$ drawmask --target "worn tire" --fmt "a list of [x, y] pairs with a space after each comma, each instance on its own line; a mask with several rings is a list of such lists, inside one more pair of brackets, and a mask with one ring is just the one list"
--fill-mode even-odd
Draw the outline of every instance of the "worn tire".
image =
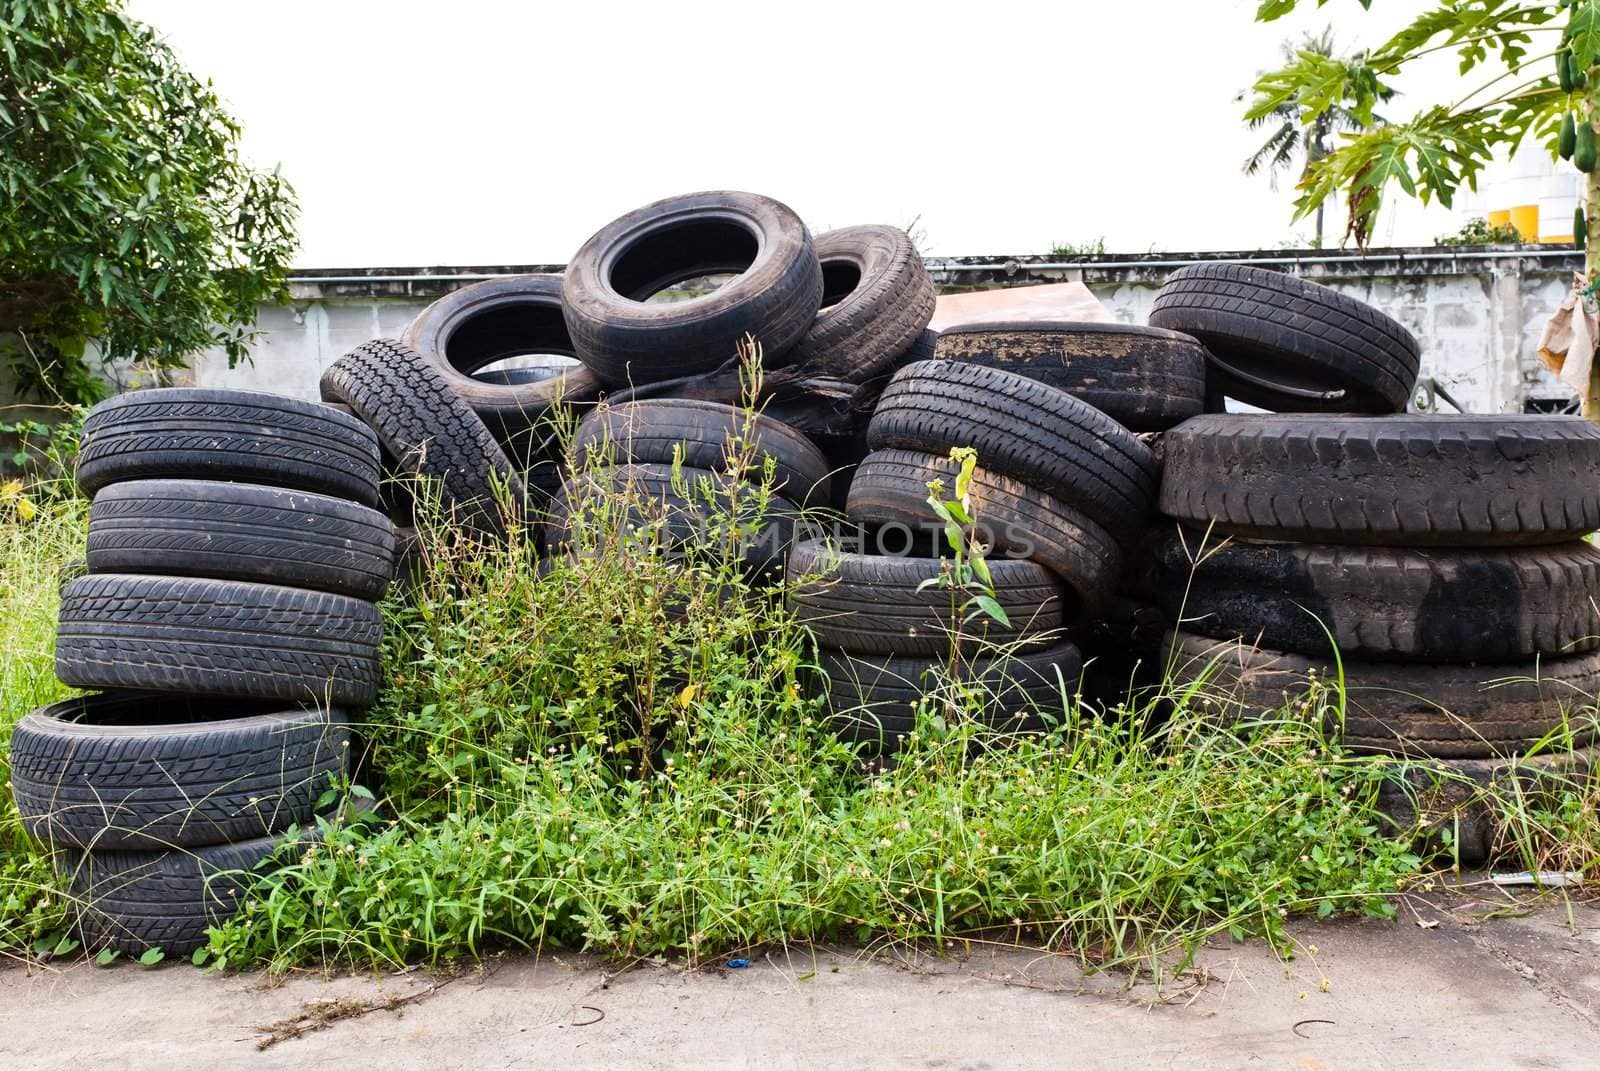
[[236, 913], [260, 866], [288, 839], [280, 835], [185, 850], [118, 850], [82, 852], [68, 848], [56, 852], [55, 867], [76, 904], [78, 929], [87, 949], [114, 948], [136, 957], [151, 949], [160, 949], [169, 957], [187, 956], [207, 944], [207, 928], [220, 925]]
[[[1404, 326], [1369, 305], [1328, 288], [1277, 271], [1237, 264], [1194, 264], [1171, 274], [1157, 295], [1149, 324], [1197, 337], [1215, 356], [1206, 376], [1214, 389], [1248, 404], [1275, 411], [1394, 413], [1405, 410], [1416, 383], [1420, 360], [1417, 340]], [[1295, 394], [1295, 390], [1344, 392], [1337, 397], [1318, 400]], [[1234, 369], [1258, 381], [1241, 378]]]
[[[980, 468], [976, 468], [969, 488], [980, 540], [991, 549], [991, 563], [1007, 557], [1027, 558], [1047, 567], [1065, 583], [1063, 614], [1068, 621], [1093, 618], [1113, 591], [1122, 565], [1122, 553], [1113, 536], [1079, 510], [1017, 480]], [[942, 529], [927, 504], [927, 483], [938, 477], [950, 489], [959, 467], [944, 457], [910, 451], [880, 450], [866, 456], [852, 478], [846, 510], [849, 519], [865, 525], [901, 525], [937, 539]]]
[[[818, 652], [822, 686], [827, 689], [833, 731], [849, 743], [866, 744], [871, 751], [892, 752], [915, 727], [916, 706], [928, 687], [928, 671], [947, 667], [942, 657], [864, 655], [824, 649]], [[1061, 642], [1042, 650], [989, 658], [971, 658], [965, 666], [966, 678], [989, 693], [983, 718], [988, 726], [1004, 732], [1039, 732], [1048, 729], [1051, 718], [1059, 722], [1063, 713], [1062, 688], [1075, 693], [1082, 666], [1081, 656], [1071, 643]]]
[[879, 224], [836, 229], [816, 237], [815, 248], [823, 276], [822, 308], [791, 354], [788, 362], [812, 375], [859, 382], [888, 369], [921, 336], [933, 314], [937, 293], [911, 238], [901, 229]]
[[[922, 582], [940, 574], [940, 560], [837, 552], [818, 540], [797, 542], [788, 556], [789, 605], [797, 620], [810, 627], [820, 645], [856, 653], [936, 656], [949, 651], [954, 629], [950, 590], [934, 587], [918, 590]], [[1032, 639], [1034, 644], [1053, 642], [1063, 623], [1063, 597], [1060, 584], [1048, 570], [1030, 560], [1004, 559], [990, 562], [996, 600], [1011, 623], [1007, 625], [982, 617], [961, 627], [970, 649], [982, 650]]]
[[[1488, 757], [1522, 752], [1568, 724], [1585, 743], [1594, 736], [1593, 697], [1600, 692], [1600, 651], [1566, 658], [1479, 666], [1341, 661], [1346, 700], [1342, 734], [1346, 746], [1356, 751], [1452, 758]], [[1306, 694], [1312, 674], [1330, 686], [1323, 700], [1330, 731], [1337, 730], [1337, 669], [1331, 656], [1316, 658], [1252, 647], [1249, 643], [1176, 632], [1169, 637], [1174, 679], [1182, 684], [1196, 681], [1214, 661], [1215, 670], [1204, 687], [1225, 719], [1248, 718], [1276, 710]]]
[[1530, 810], [1558, 806], [1562, 796], [1589, 796], [1600, 754], [1594, 747], [1566, 750], [1563, 746], [1537, 755], [1512, 758], [1434, 759], [1400, 765], [1380, 786], [1376, 807], [1397, 832], [1416, 831], [1421, 834], [1419, 848], [1451, 854], [1458, 863], [1472, 865], [1486, 863], [1505, 850], [1515, 848], [1487, 794], [1493, 792], [1503, 798], [1519, 798]]
[[[550, 521], [551, 543], [575, 549], [574, 512], [584, 510], [588, 496], [601, 495], [609, 510], [622, 501], [626, 516], [605, 518], [613, 525], [620, 519], [632, 530], [662, 522], [661, 543], [669, 553], [697, 546], [706, 547], [712, 536], [719, 548], [727, 533], [713, 530], [718, 504], [707, 503], [698, 495], [701, 480], [718, 480], [713, 470], [680, 466], [679, 471], [689, 493], [686, 497], [673, 484], [673, 465], [656, 463], [618, 464], [601, 471], [581, 474], [566, 485], [553, 501]], [[753, 536], [740, 541], [737, 558], [748, 573], [765, 572], [782, 563], [792, 542], [798, 510], [792, 502], [773, 494], [761, 527]], [[753, 497], [758, 491], [752, 487], [749, 492]]]
[[77, 484], [89, 496], [114, 482], [166, 478], [226, 480], [290, 488], [350, 499], [372, 507], [378, 504], [378, 443], [371, 429], [358, 419], [314, 403], [259, 392], [186, 388], [160, 388], [125, 393], [93, 407], [85, 421], [77, 469]]
[[381, 617], [373, 604], [343, 596], [270, 585], [202, 579], [104, 574], [78, 578], [65, 587], [59, 612], [55, 666], [60, 681], [81, 688], [128, 689], [281, 700], [309, 704], [366, 705], [376, 697], [380, 678]]
[[938, 335], [937, 358], [1007, 370], [1070, 393], [1135, 432], [1160, 432], [1204, 411], [1206, 350], [1194, 339], [1176, 332], [1122, 324], [1083, 322], [1016, 322], [950, 327]]
[[[746, 430], [745, 410], [714, 402], [682, 399], [665, 399], [629, 402], [597, 410], [582, 421], [575, 436], [573, 449], [580, 468], [593, 456], [604, 458], [608, 451], [615, 453], [614, 461], [671, 464], [676, 450], [681, 448], [683, 466], [724, 471], [731, 460], [728, 455], [729, 438]], [[804, 434], [769, 416], [756, 415], [751, 429], [757, 465], [762, 465], [761, 456], [770, 457], [775, 465], [774, 489], [782, 492], [785, 498], [804, 505], [823, 505], [830, 499], [829, 462]], [[747, 474], [757, 481], [763, 474], [758, 470]]]
[[101, 850], [129, 848], [158, 850], [203, 846], [272, 835], [312, 819], [317, 797], [345, 772], [350, 736], [341, 711], [284, 709], [260, 702], [221, 702], [134, 693], [107, 693], [62, 701], [25, 715], [12, 732], [10, 756], [12, 793], [27, 830], [43, 843]]
[[1233, 541], [1206, 547], [1202, 534], [1175, 530], [1155, 548], [1161, 571], [1157, 594], [1163, 611], [1187, 631], [1224, 639], [1243, 638], [1273, 649], [1324, 657], [1333, 642], [1344, 656], [1444, 663], [1528, 661], [1540, 655], [1562, 657], [1600, 648], [1600, 549], [1581, 542], [1546, 548], [1483, 550], [1380, 548]]
[[442, 504], [470, 529], [493, 535], [505, 535], [505, 518], [495, 487], [506, 487], [512, 510], [522, 509], [527, 494], [505, 453], [479, 417], [458, 397], [436, 368], [403, 343], [381, 339], [362, 344], [335, 362], [323, 374], [320, 385], [323, 398], [344, 403], [374, 429], [403, 477], [425, 477], [438, 482]]
[[549, 433], [546, 417], [555, 404], [593, 401], [601, 389], [592, 372], [580, 365], [564, 373], [529, 368], [483, 373], [485, 367], [508, 357], [528, 355], [577, 357], [561, 308], [561, 276], [532, 274], [487, 280], [458, 289], [431, 303], [412, 320], [402, 340], [437, 369], [441, 377], [479, 417], [512, 456], [523, 456]]
[[111, 485], [97, 494], [91, 508], [87, 550], [88, 571], [208, 577], [301, 587], [371, 600], [381, 597], [393, 574], [394, 537], [392, 524], [377, 510], [329, 496], [254, 485], [194, 480], [138, 480]]
[[1129, 538], [1143, 525], [1151, 510], [1159, 473], [1151, 450], [1108, 416], [1059, 389], [1007, 371], [950, 361], [914, 363], [897, 372], [883, 393], [868, 428], [868, 446], [945, 454], [953, 447], [974, 446], [980, 464], [990, 472], [1010, 476], [1074, 507], [1119, 538]]
[[1405, 416], [1379, 417], [1218, 415], [1197, 416], [1164, 436], [1165, 462], [1159, 506], [1168, 516], [1218, 532], [1264, 539], [1395, 546], [1498, 546], [1551, 544], [1574, 540], [1600, 527], [1600, 428], [1576, 416]]
[[[791, 209], [771, 199], [749, 193], [713, 191], [663, 199], [635, 210], [600, 229], [572, 258], [563, 277], [562, 297], [567, 325], [578, 355], [604, 384], [644, 384], [710, 371], [735, 361], [737, 343], [748, 334], [761, 342], [766, 368], [781, 366], [816, 318], [823, 291], [822, 271], [809, 232]], [[725, 273], [738, 276], [708, 295], [675, 303], [649, 303], [646, 299], [670, 285], [692, 277]]]

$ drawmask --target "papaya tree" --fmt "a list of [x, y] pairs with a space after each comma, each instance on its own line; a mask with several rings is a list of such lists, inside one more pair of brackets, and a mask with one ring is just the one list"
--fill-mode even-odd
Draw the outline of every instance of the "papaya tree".
[[253, 170], [239, 160], [239, 129], [209, 85], [191, 76], [153, 29], [123, 14], [119, 0], [0, 0], [0, 348], [23, 395], [64, 402], [91, 402], [103, 389], [83, 360], [90, 345], [104, 361], [136, 360], [148, 367], [175, 367], [196, 350], [220, 346], [232, 363], [244, 357], [260, 303], [282, 299], [294, 243], [295, 200], [290, 186], [274, 171]]

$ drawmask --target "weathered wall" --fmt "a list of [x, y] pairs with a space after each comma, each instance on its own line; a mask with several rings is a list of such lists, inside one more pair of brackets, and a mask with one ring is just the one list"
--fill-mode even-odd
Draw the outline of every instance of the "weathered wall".
[[[1537, 338], [1582, 264], [1574, 251], [1534, 247], [1376, 250], [1365, 256], [1314, 251], [1165, 254], [1128, 258], [1108, 256], [1059, 263], [1043, 257], [998, 258], [992, 257], [929, 258], [929, 266], [942, 288], [952, 291], [1081, 279], [1123, 322], [1144, 323], [1163, 278], [1185, 263], [1215, 260], [1242, 261], [1294, 272], [1369, 302], [1404, 323], [1423, 343], [1423, 376], [1433, 376], [1453, 396], [1474, 412], [1519, 412], [1533, 399], [1565, 399], [1572, 393], [1556, 382], [1536, 356]], [[366, 269], [305, 272], [295, 277], [292, 307], [264, 309], [253, 364], [229, 370], [220, 352], [197, 359], [190, 380], [198, 385], [243, 387], [314, 397], [319, 372], [346, 350], [372, 337], [399, 334], [415, 313], [436, 297], [460, 285], [493, 275], [560, 270], [558, 265], [454, 269]]]

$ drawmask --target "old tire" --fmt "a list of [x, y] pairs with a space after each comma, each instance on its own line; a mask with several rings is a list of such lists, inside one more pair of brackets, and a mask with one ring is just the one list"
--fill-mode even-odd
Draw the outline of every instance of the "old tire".
[[874, 449], [904, 449], [944, 455], [953, 447], [975, 447], [980, 465], [990, 472], [1009, 476], [1071, 505], [1120, 538], [1130, 538], [1148, 518], [1157, 486], [1158, 470], [1151, 450], [1111, 418], [1061, 390], [1004, 370], [947, 361], [910, 364], [895, 374], [880, 399], [868, 428], [868, 444]]
[[1576, 539], [1600, 527], [1600, 428], [1577, 416], [1406, 416], [1379, 417], [1218, 415], [1196, 417], [1164, 435], [1165, 461], [1159, 506], [1165, 514], [1203, 529], [1261, 539], [1392, 546], [1500, 546], [1554, 544]]
[[[818, 540], [798, 542], [788, 556], [789, 604], [797, 620], [810, 627], [820, 645], [856, 653], [937, 656], [949, 652], [953, 634], [950, 590], [934, 587], [918, 590], [923, 581], [940, 574], [940, 560], [837, 552]], [[961, 626], [969, 649], [980, 651], [1033, 639], [1033, 645], [1054, 640], [1063, 623], [1063, 599], [1060, 584], [1048, 570], [1030, 560], [1002, 559], [990, 562], [996, 600], [1007, 615], [1009, 626], [984, 617]]]
[[81, 688], [127, 689], [280, 700], [307, 704], [367, 705], [375, 698], [380, 680], [379, 646], [383, 629], [380, 616], [373, 604], [344, 596], [262, 584], [183, 578], [105, 574], [78, 578], [65, 587], [59, 614], [55, 666], [60, 681]]
[[525, 456], [552, 431], [545, 418], [556, 403], [593, 401], [601, 387], [591, 372], [580, 364], [563, 373], [546, 369], [482, 370], [508, 357], [535, 355], [574, 357], [578, 356], [565, 323], [561, 302], [561, 276], [532, 274], [487, 280], [464, 287], [435, 300], [416, 316], [403, 334], [403, 341], [437, 369], [441, 377], [479, 417], [511, 455]]
[[194, 480], [142, 480], [113, 484], [96, 495], [91, 509], [87, 553], [88, 569], [95, 573], [130, 573], [205, 577], [307, 588], [371, 600], [381, 597], [393, 574], [394, 537], [392, 524], [377, 510], [329, 496], [254, 485]]
[[1206, 548], [1200, 533], [1174, 531], [1157, 545], [1159, 603], [1170, 621], [1182, 621], [1183, 630], [1224, 639], [1243, 638], [1273, 649], [1325, 658], [1332, 644], [1349, 657], [1443, 663], [1527, 661], [1541, 655], [1559, 658], [1600, 648], [1600, 550], [1582, 541], [1553, 547], [1494, 550], [1378, 548], [1234, 541]]
[[921, 336], [933, 314], [936, 298], [934, 286], [913, 243], [904, 231], [891, 226], [869, 225], [842, 228], [819, 235], [814, 242], [823, 277], [822, 307], [790, 355], [788, 362], [810, 375], [860, 382], [888, 369]]
[[[743, 409], [715, 402], [680, 399], [663, 399], [630, 402], [597, 410], [582, 421], [573, 440], [576, 463], [582, 468], [592, 457], [614, 452], [614, 461], [671, 464], [676, 450], [682, 449], [682, 465], [726, 472], [730, 437], [746, 432], [747, 416]], [[788, 500], [805, 505], [823, 505], [830, 499], [829, 462], [804, 434], [769, 416], [757, 415], [749, 427], [757, 467], [763, 464], [762, 457], [770, 457], [775, 465], [774, 486]], [[758, 468], [746, 475], [758, 481], [763, 473]]]
[[[823, 290], [822, 271], [809, 233], [795, 212], [774, 200], [749, 193], [713, 191], [663, 199], [631, 212], [602, 228], [576, 253], [563, 275], [562, 296], [566, 322], [578, 355], [604, 384], [644, 384], [711, 371], [735, 360], [737, 343], [748, 334], [761, 343], [767, 368], [780, 367], [811, 325], [819, 309]], [[710, 294], [675, 303], [647, 303], [647, 298], [672, 284], [693, 277], [726, 273], [737, 276]]]
[[[1533, 662], [1470, 666], [1342, 661], [1345, 696], [1342, 734], [1346, 746], [1356, 751], [1471, 759], [1524, 752], [1549, 735], [1571, 728], [1574, 737], [1586, 742], [1594, 735], [1593, 698], [1600, 690], [1600, 651], [1570, 657]], [[1202, 687], [1226, 720], [1246, 719], [1277, 710], [1306, 696], [1313, 675], [1328, 686], [1321, 699], [1331, 732], [1338, 729], [1337, 669], [1331, 656], [1313, 658], [1175, 631], [1169, 639], [1174, 679], [1184, 685], [1212, 672]]]
[[[1416, 382], [1420, 358], [1416, 338], [1401, 324], [1366, 304], [1328, 288], [1276, 271], [1238, 264], [1197, 264], [1173, 272], [1157, 295], [1149, 324], [1197, 337], [1215, 356], [1206, 376], [1214, 389], [1248, 404], [1275, 411], [1393, 413], [1405, 410]], [[1333, 391], [1331, 398], [1309, 396]]]
[[280, 835], [190, 849], [164, 850], [57, 851], [55, 867], [76, 903], [78, 928], [87, 949], [114, 948], [134, 957], [156, 948], [172, 957], [187, 956], [207, 944], [207, 930], [232, 918], [263, 865], [288, 839]]
[[1194, 339], [1176, 332], [1121, 324], [1082, 322], [1016, 322], [952, 327], [939, 334], [938, 358], [1003, 369], [1039, 381], [1072, 394], [1134, 432], [1160, 432], [1204, 411], [1206, 350]]
[[[914, 728], [917, 704], [928, 689], [933, 672], [947, 668], [946, 660], [936, 657], [865, 655], [825, 649], [819, 651], [819, 665], [831, 712], [830, 728], [846, 742], [868, 745], [868, 751], [892, 752]], [[1012, 732], [1041, 732], [1063, 719], [1063, 689], [1068, 697], [1075, 692], [1083, 661], [1073, 644], [1062, 642], [1041, 650], [991, 658], [971, 658], [963, 668], [964, 676], [985, 694], [984, 723], [997, 731]]]
[[372, 507], [378, 504], [378, 444], [372, 430], [358, 419], [314, 403], [259, 392], [186, 388], [163, 388], [128, 392], [94, 406], [85, 421], [77, 470], [77, 484], [89, 496], [110, 484], [131, 480], [170, 478], [226, 480], [288, 488], [347, 498]]
[[[992, 549], [990, 563], [1008, 557], [1028, 558], [1050, 569], [1066, 586], [1063, 614], [1068, 621], [1093, 618], [1113, 591], [1122, 565], [1122, 551], [1109, 533], [1079, 510], [1017, 480], [978, 467], [969, 487], [980, 540]], [[937, 540], [942, 529], [927, 504], [928, 482], [938, 477], [950, 489], [958, 467], [945, 457], [911, 451], [881, 450], [869, 454], [857, 468], [852, 480], [846, 510], [849, 519], [865, 525], [899, 525]]]
[[424, 477], [438, 483], [441, 502], [466, 528], [492, 535], [505, 534], [505, 518], [498, 490], [504, 487], [511, 511], [522, 510], [527, 494], [509, 459], [480, 418], [458, 397], [436, 368], [405, 344], [380, 338], [357, 347], [330, 366], [320, 379], [323, 398], [346, 404], [377, 433], [387, 453], [395, 458], [400, 477]]
[[109, 693], [61, 701], [28, 714], [17, 723], [10, 742], [11, 784], [16, 805], [29, 832], [43, 843], [95, 849], [165, 849], [203, 846], [272, 835], [312, 819], [317, 797], [345, 772], [350, 737], [341, 712], [324, 709], [294, 710], [260, 702], [218, 701], [127, 693]]

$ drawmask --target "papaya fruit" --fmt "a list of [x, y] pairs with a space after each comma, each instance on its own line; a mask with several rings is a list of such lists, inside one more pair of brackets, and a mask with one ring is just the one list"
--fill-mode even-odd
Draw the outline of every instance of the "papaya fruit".
[[1568, 61], [1570, 70], [1570, 80], [1575, 90], [1581, 90], [1587, 87], [1587, 77], [1584, 68], [1575, 55], [1569, 53]]
[[1584, 173], [1592, 173], [1596, 164], [1596, 150], [1595, 135], [1592, 122], [1585, 120], [1577, 123], [1573, 161], [1576, 167]]
[[1560, 157], [1564, 159], [1571, 159], [1575, 148], [1576, 134], [1576, 123], [1573, 113], [1569, 112], [1564, 115], [1560, 129], [1558, 140], [1558, 152]]
[[1571, 93], [1575, 88], [1572, 79], [1571, 52], [1565, 49], [1556, 52], [1556, 61], [1558, 80], [1560, 88], [1563, 93]]
[[1574, 222], [1574, 241], [1578, 248], [1583, 249], [1587, 247], [1588, 238], [1586, 214], [1584, 208], [1580, 205], [1575, 209]]

